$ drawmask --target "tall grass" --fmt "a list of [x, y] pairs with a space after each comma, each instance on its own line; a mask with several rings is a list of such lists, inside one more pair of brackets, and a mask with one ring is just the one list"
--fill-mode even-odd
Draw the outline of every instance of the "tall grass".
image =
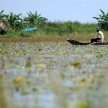
[[[74, 39], [78, 38], [80, 40], [87, 40], [97, 36], [96, 30], [95, 30], [98, 25], [95, 23], [81, 23], [77, 21], [73, 22], [71, 21], [63, 22], [59, 21], [55, 21], [53, 22], [49, 21], [38, 25], [37, 26], [37, 30], [36, 31], [27, 33], [28, 32], [24, 33], [26, 32], [17, 31], [8, 30], [8, 33], [4, 35], [0, 35], [0, 37], [43, 37], [41, 38], [46, 37], [59, 37], [63, 38], [65, 37]], [[105, 36], [108, 36], [108, 32], [106, 31], [101, 30], [104, 32]], [[32, 27], [35, 26], [37, 25], [33, 25], [32, 26]]]
[[51, 35], [62, 36], [67, 36], [72, 35], [73, 36], [77, 35], [86, 34], [88, 35], [88, 32], [90, 35], [91, 31], [93, 33], [95, 33], [95, 29], [97, 26], [97, 24], [91, 23], [92, 24], [87, 23], [83, 24], [79, 22], [76, 21], [74, 22], [69, 21], [65, 22], [56, 21], [54, 22], [48, 22], [44, 24], [41, 25], [40, 24], [38, 28], [40, 29], [38, 30], [46, 34], [46, 35], [50, 35], [53, 34]]

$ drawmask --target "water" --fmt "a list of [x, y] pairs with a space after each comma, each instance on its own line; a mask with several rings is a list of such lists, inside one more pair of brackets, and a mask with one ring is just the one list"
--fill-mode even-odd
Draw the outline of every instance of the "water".
[[[23, 43], [23, 47], [17, 43], [8, 43], [7, 46], [2, 46], [2, 43], [0, 43], [1, 48], [0, 61], [0, 74], [3, 75], [3, 81], [4, 93], [7, 94], [6, 97], [7, 103], [8, 103], [12, 104], [8, 107], [15, 108], [80, 108], [79, 104], [83, 104], [84, 101], [88, 106], [89, 106], [93, 108], [102, 107], [107, 108], [108, 94], [106, 90], [108, 88], [106, 83], [108, 80], [107, 81], [108, 73], [107, 75], [108, 66], [107, 68], [108, 63], [108, 59], [107, 54], [108, 53], [107, 46], [91, 46], [76, 46], [63, 42], [59, 43], [49, 42], [43, 43], [45, 42], [41, 42], [39, 43]], [[31, 64], [30, 65], [29, 67], [26, 66], [27, 62]], [[31, 56], [30, 60], [27, 56]], [[99, 101], [102, 100], [104, 101]]]

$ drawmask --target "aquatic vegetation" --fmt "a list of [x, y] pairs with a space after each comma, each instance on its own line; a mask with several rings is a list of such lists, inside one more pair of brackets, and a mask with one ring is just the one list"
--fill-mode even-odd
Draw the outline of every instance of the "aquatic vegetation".
[[25, 81], [23, 77], [19, 76], [15, 79], [14, 79], [13, 83], [16, 84], [20, 84], [25, 83]]
[[41, 63], [36, 66], [39, 68], [44, 68], [45, 66], [45, 64]]
[[28, 59], [31, 59], [32, 57], [33, 56], [28, 56]]
[[[106, 91], [108, 87], [107, 83], [108, 79], [108, 72], [107, 74], [108, 66], [108, 59], [107, 52], [108, 54], [107, 46], [76, 46], [69, 44], [65, 42], [58, 42], [60, 41], [54, 42], [48, 42], [41, 41], [43, 42], [17, 42], [13, 43], [5, 42], [0, 43], [0, 77], [3, 76], [4, 80], [3, 84], [4, 88], [4, 92], [8, 93], [9, 92], [6, 103], [10, 103], [9, 99], [10, 101], [11, 99], [11, 108], [25, 108], [23, 107], [30, 108], [56, 108], [54, 107], [61, 108], [99, 108], [99, 107], [103, 108], [107, 107], [108, 93], [107, 91]], [[0, 92], [0, 96], [4, 96]], [[104, 100], [102, 101], [99, 100]]]
[[90, 106], [83, 102], [81, 103], [79, 103], [78, 108], [90, 108]]
[[76, 68], [77, 68], [81, 67], [81, 63], [79, 62], [74, 63], [70, 62], [71, 67]]

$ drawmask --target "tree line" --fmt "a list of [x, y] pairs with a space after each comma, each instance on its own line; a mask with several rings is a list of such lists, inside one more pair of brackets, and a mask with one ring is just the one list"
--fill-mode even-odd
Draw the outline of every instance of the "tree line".
[[48, 19], [44, 17], [37, 13], [37, 12], [36, 10], [33, 14], [31, 11], [27, 13], [27, 16], [26, 17], [22, 17], [22, 16], [21, 12], [20, 14], [15, 14], [12, 12], [11, 11], [8, 15], [4, 14], [4, 10], [3, 9], [0, 13], [0, 20], [4, 20], [7, 21], [7, 22], [12, 30], [17, 31], [21, 31], [23, 28], [28, 27], [36, 27], [38, 28], [37, 32], [45, 34], [56, 35], [60, 35], [60, 36], [64, 35], [68, 35], [73, 33], [74, 35], [80, 32], [80, 33], [83, 32], [93, 32], [96, 26], [98, 26], [102, 29], [104, 30], [108, 30], [108, 13], [106, 13], [102, 10], [100, 8], [101, 14], [98, 15], [98, 17], [91, 17], [97, 20], [97, 23], [87, 23], [83, 24], [77, 21], [72, 22], [72, 21], [63, 22], [59, 21], [55, 21], [55, 22], [48, 21]]
[[11, 11], [8, 15], [4, 14], [4, 10], [3, 9], [0, 13], [0, 20], [2, 21], [3, 20], [8, 21], [6, 22], [10, 25], [11, 29], [16, 31], [20, 30], [25, 27], [30, 26], [30, 27], [39, 25], [40, 24], [45, 23], [47, 20], [47, 18], [41, 16], [41, 14], [38, 14], [35, 10], [35, 13], [32, 13], [31, 10], [28, 14], [27, 12], [27, 17], [22, 18], [22, 14], [15, 14], [12, 12]]

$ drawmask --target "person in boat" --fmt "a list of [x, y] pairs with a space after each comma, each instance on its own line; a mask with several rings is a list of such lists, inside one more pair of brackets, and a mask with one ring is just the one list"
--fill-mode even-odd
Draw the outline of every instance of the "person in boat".
[[97, 33], [97, 37], [96, 38], [92, 38], [91, 41], [91, 43], [104, 43], [104, 35], [102, 31], [101, 32], [99, 27], [96, 28]]

